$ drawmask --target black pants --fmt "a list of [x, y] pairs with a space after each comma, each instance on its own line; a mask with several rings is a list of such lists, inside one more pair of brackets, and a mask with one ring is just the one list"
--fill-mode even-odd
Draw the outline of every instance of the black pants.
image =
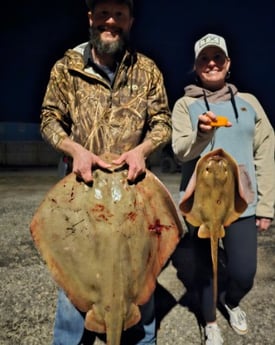
[[[232, 307], [238, 306], [239, 302], [252, 288], [256, 272], [257, 260], [257, 230], [254, 216], [239, 219], [225, 229], [226, 235], [222, 240], [223, 248], [219, 250], [218, 284], [220, 293], [225, 293], [225, 303]], [[174, 265], [177, 269], [178, 275], [189, 292], [197, 292], [200, 301], [201, 311], [201, 315], [205, 322], [212, 322], [216, 320], [216, 308], [213, 308], [213, 280], [212, 263], [209, 239], [200, 239], [197, 235], [198, 229], [187, 223], [186, 222], [189, 232], [183, 238], [172, 258]]]

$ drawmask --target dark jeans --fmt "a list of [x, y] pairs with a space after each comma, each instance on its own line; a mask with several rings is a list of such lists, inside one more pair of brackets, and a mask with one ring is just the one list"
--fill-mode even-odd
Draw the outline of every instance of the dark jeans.
[[[223, 258], [219, 263], [219, 276], [218, 280], [219, 288], [219, 292], [225, 296], [225, 303], [232, 307], [238, 306], [241, 300], [252, 288], [256, 272], [257, 260], [257, 230], [254, 216], [241, 218], [225, 228], [226, 235], [222, 240], [223, 247], [219, 249], [219, 256]], [[178, 276], [183, 282], [188, 291], [192, 293], [197, 293], [201, 310], [201, 315], [205, 322], [212, 322], [216, 320], [216, 313], [213, 307], [214, 302], [213, 297], [213, 280], [211, 255], [209, 239], [200, 239], [197, 235], [198, 229], [187, 223], [188, 232], [183, 238], [175, 252], [172, 259], [174, 265], [177, 269]]]

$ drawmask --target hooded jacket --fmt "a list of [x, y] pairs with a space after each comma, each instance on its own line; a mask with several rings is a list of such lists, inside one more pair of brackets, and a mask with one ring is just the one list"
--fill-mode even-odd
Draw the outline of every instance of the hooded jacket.
[[50, 78], [42, 105], [41, 118], [41, 134], [44, 139], [57, 149], [61, 141], [68, 136], [73, 140], [98, 155], [107, 152], [120, 154], [133, 148], [139, 144], [146, 138], [150, 138], [155, 149], [171, 140], [171, 115], [163, 82], [163, 76], [153, 61], [142, 54], [126, 52], [116, 70], [114, 80], [110, 81], [106, 75], [93, 64], [87, 54], [91, 51], [89, 43], [85, 43], [67, 51], [62, 59], [56, 62], [51, 71]]
[[[183, 192], [193, 172], [196, 163], [199, 157], [216, 148], [221, 148], [234, 157], [238, 164], [245, 166], [250, 178], [255, 197], [253, 202], [248, 207], [241, 217], [255, 215], [259, 217], [274, 218], [275, 187], [274, 140], [274, 131], [260, 103], [251, 93], [240, 93], [234, 85], [228, 83], [220, 90], [213, 92], [191, 84], [185, 88], [185, 95], [176, 102], [172, 114], [172, 147], [177, 158], [183, 162], [182, 171], [181, 191]], [[221, 127], [210, 132], [205, 133], [198, 130], [198, 116], [209, 110], [218, 115], [226, 116], [231, 123], [232, 127]]]

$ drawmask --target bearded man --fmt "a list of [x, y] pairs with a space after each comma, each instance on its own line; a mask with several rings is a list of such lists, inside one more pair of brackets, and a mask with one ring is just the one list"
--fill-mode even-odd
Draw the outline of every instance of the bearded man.
[[[41, 111], [41, 133], [45, 141], [51, 144], [54, 148], [68, 157], [68, 173], [73, 172], [86, 183], [93, 182], [93, 171], [94, 167], [107, 168], [111, 165], [101, 159], [100, 155], [106, 152], [116, 153], [119, 157], [111, 163], [119, 165], [126, 164], [128, 168], [128, 180], [133, 181], [146, 170], [146, 161], [151, 153], [171, 140], [171, 117], [162, 75], [154, 61], [130, 48], [129, 37], [133, 21], [133, 0], [86, 0], [90, 30], [90, 40], [65, 52], [64, 57], [57, 61], [52, 69]], [[64, 291], [60, 289], [58, 299], [53, 338], [53, 345], [67, 345], [92, 344], [91, 339], [95, 336], [84, 327], [85, 316], [71, 304]], [[132, 330], [126, 331], [126, 344], [155, 345], [155, 329], [154, 300], [153, 295], [148, 303], [140, 308], [142, 316], [140, 323]]]

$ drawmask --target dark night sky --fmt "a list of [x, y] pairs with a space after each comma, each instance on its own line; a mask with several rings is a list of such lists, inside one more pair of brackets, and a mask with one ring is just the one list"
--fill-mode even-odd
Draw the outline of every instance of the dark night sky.
[[[190, 80], [189, 73], [192, 68], [194, 41], [210, 31], [224, 36], [227, 42], [230, 56], [232, 61], [230, 82], [236, 83], [239, 90], [254, 93], [262, 103], [274, 127], [275, 125], [275, 74], [274, 70], [275, 56], [275, 0], [262, 0], [259, 6], [248, 1], [236, 0], [225, 2], [218, 0], [201, 1], [157, 0], [136, 0], [136, 20], [133, 28], [132, 37], [138, 50], [154, 58], [163, 72], [171, 107], [177, 98], [183, 94], [183, 88]], [[62, 56], [65, 50], [87, 40], [88, 34], [88, 22], [84, 0], [50, 0], [43, 2], [35, 0], [16, 1], [6, 4], [5, 10], [1, 9], [1, 72], [0, 121], [15, 122], [38, 123], [41, 104], [51, 68], [55, 61]]]

